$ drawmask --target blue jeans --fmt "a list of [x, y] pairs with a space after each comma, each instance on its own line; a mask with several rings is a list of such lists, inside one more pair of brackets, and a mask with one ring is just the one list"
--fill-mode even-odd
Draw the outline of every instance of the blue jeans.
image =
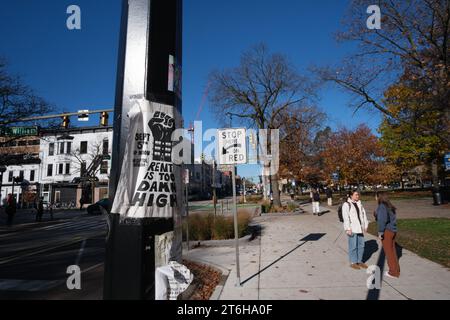
[[362, 263], [363, 256], [365, 247], [365, 242], [364, 235], [360, 234], [353, 234], [352, 236], [348, 236], [349, 254], [349, 258], [351, 263], [354, 264], [358, 263]]

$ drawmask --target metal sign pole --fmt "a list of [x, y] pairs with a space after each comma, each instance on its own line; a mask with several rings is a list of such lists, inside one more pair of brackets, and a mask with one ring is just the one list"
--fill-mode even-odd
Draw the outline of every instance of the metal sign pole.
[[[190, 249], [189, 229], [189, 200], [188, 198], [189, 194], [188, 187], [188, 183], [186, 183], [185, 194], [186, 192], [185, 198], [186, 196], [186, 233], [187, 247], [187, 251], [191, 250]], [[186, 170], [185, 174], [189, 174]]]
[[235, 236], [236, 256], [237, 278], [237, 286], [241, 286], [240, 269], [239, 248], [239, 239], [238, 224], [237, 205], [236, 184], [236, 167], [237, 166], [233, 165], [232, 175], [233, 191], [233, 204], [234, 222]]

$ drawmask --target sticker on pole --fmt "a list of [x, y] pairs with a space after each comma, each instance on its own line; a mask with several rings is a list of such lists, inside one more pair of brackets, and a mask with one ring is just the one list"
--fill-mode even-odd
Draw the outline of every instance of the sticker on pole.
[[219, 164], [222, 165], [231, 165], [246, 164], [247, 162], [246, 129], [219, 129], [218, 132], [218, 142]]

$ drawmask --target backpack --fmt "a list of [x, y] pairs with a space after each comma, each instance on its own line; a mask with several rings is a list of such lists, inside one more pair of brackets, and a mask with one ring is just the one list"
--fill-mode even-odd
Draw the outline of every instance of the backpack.
[[319, 202], [320, 200], [320, 194], [318, 192], [314, 192], [313, 195], [313, 199], [315, 202]]
[[346, 202], [342, 202], [338, 208], [338, 217], [340, 222], [342, 223], [344, 222], [343, 215], [343, 207], [344, 203], [347, 203], [349, 205], [349, 209], [350, 211], [351, 207], [350, 203]]

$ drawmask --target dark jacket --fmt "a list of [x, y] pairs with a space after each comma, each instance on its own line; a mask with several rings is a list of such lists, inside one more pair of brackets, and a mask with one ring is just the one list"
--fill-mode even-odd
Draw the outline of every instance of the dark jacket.
[[395, 233], [397, 233], [398, 229], [397, 228], [397, 217], [395, 213], [391, 210], [387, 208], [384, 204], [380, 204], [377, 209], [376, 211], [376, 215], [379, 235], [383, 235], [386, 229], [391, 231]]
[[331, 188], [327, 188], [326, 190], [326, 194], [327, 198], [332, 198], [333, 193]]

